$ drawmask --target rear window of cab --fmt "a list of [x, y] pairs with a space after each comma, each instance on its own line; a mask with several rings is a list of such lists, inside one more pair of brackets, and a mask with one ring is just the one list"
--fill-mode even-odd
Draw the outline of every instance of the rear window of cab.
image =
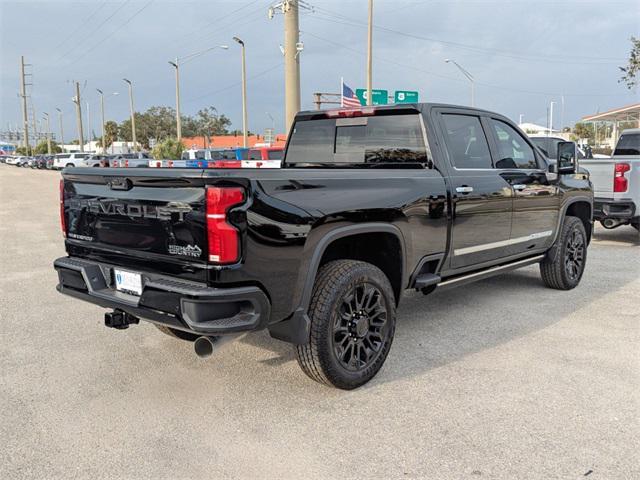
[[332, 118], [300, 120], [295, 123], [287, 150], [287, 164], [291, 166], [304, 166], [329, 165], [344, 166], [362, 164], [420, 164], [428, 161], [422, 126], [418, 114], [369, 116], [349, 118]]

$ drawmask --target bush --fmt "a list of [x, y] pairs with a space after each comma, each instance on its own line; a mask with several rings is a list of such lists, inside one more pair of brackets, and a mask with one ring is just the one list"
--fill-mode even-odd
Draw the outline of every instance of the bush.
[[186, 149], [183, 143], [175, 138], [168, 138], [163, 141], [157, 144], [152, 150], [152, 154], [155, 159], [180, 159], [183, 151]]

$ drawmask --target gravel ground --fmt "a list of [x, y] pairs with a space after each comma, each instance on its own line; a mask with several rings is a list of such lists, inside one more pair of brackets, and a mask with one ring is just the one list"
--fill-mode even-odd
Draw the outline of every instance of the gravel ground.
[[1, 348], [0, 478], [168, 478], [278, 478], [579, 479], [640, 479], [640, 358], [639, 354], [640, 262], [638, 237], [632, 227], [596, 231], [582, 284], [570, 293], [544, 289], [535, 266], [460, 288], [431, 295], [407, 294], [400, 307], [396, 337], [385, 367], [371, 383], [350, 393], [324, 387], [307, 379], [298, 368], [290, 347], [260, 332], [231, 343], [208, 361], [195, 357], [190, 344], [166, 337], [146, 322], [122, 332], [103, 327], [103, 309], [58, 294], [52, 261], [64, 253], [58, 218], [58, 173], [0, 165], [1, 311]]

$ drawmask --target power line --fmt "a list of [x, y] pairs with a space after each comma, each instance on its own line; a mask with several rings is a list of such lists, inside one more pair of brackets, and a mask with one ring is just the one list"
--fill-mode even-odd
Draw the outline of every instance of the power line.
[[[597, 65], [614, 64], [624, 60], [616, 57], [602, 57], [548, 54], [531, 55], [518, 52], [488, 48], [484, 48], [464, 43], [448, 41], [401, 31], [378, 25], [374, 25], [375, 29], [386, 32], [409, 38], [446, 45], [479, 53], [510, 58], [523, 61], [534, 61], [546, 63], [581, 64]], [[367, 24], [354, 19], [321, 7], [313, 6], [315, 13], [321, 15], [315, 17], [316, 19], [335, 23], [366, 28]], [[599, 62], [587, 61], [576, 61], [576, 59], [591, 60], [603, 60]], [[606, 63], [605, 60], [611, 60]]]
[[78, 61], [86, 56], [86, 55], [105, 42], [128, 24], [138, 15], [153, 3], [156, 0], [150, 0], [132, 15], [123, 23], [121, 23], [118, 27], [105, 37], [74, 60], [69, 66], [75, 65]]
[[[186, 102], [194, 102], [202, 99], [230, 89], [235, 87], [241, 85], [242, 81], [239, 81], [221, 88], [214, 91], [211, 91], [197, 97], [192, 97], [184, 101]], [[253, 80], [262, 76], [266, 74], [283, 66], [283, 62], [278, 63], [269, 68], [251, 76], [247, 77], [247, 80]]]
[[[96, 27], [92, 30], [94, 34], [121, 10], [132, 0], [125, 0], [115, 11]], [[59, 62], [69, 55], [72, 52], [81, 44], [78, 43], [56, 60]]]
[[109, 2], [104, 1], [87, 17], [81, 21], [76, 29], [59, 44], [52, 51], [57, 51], [69, 40], [84, 27], [86, 26], [87, 22], [91, 20], [95, 15], [99, 11]]
[[[580, 93], [567, 93], [531, 91], [527, 90], [490, 84], [476, 81], [476, 85], [481, 85], [485, 87], [511, 91], [518, 93], [549, 96], [558, 96], [562, 95], [566, 96], [583, 97], [606, 97], [617, 96], [620, 94], [602, 94]], [[375, 55], [375, 59], [406, 68], [429, 75], [442, 78], [453, 81], [462, 82], [460, 79], [439, 74], [410, 65], [402, 63]], [[348, 47], [343, 44], [327, 39], [306, 30], [301, 32], [303, 33], [341, 48], [351, 51], [360, 55], [366, 56], [366, 52]]]

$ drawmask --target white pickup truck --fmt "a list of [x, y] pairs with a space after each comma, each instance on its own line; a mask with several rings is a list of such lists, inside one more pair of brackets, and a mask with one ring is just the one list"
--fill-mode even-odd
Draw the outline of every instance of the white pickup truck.
[[593, 219], [599, 221], [605, 228], [610, 229], [629, 224], [633, 226], [640, 231], [640, 128], [623, 130], [611, 158], [581, 159], [580, 164], [589, 171], [590, 177], [594, 190], [594, 202]]

